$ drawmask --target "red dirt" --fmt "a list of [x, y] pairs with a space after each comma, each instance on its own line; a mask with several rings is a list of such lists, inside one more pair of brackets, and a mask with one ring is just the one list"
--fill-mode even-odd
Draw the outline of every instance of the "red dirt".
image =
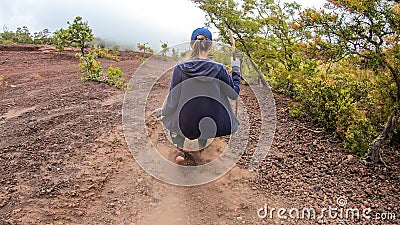
[[[121, 113], [124, 91], [101, 83], [80, 81], [78, 61], [73, 50], [59, 54], [51, 48], [21, 47], [0, 47], [0, 224], [217, 224], [313, 224], [318, 223], [333, 224], [399, 224], [400, 202], [399, 190], [400, 184], [399, 146], [387, 147], [384, 158], [389, 167], [367, 165], [356, 157], [344, 151], [341, 142], [328, 133], [318, 132], [311, 123], [289, 117], [287, 111], [289, 99], [275, 94], [278, 124], [272, 149], [260, 168], [255, 169], [245, 168], [247, 157], [254, 145], [250, 143], [246, 152], [236, 167], [220, 179], [209, 184], [193, 187], [181, 187], [169, 185], [154, 179], [139, 167], [127, 147], [122, 129], [122, 117]], [[373, 212], [395, 212], [396, 220], [355, 220], [345, 221], [337, 219], [318, 220], [280, 219], [275, 215], [273, 219], [257, 219], [257, 210], [266, 204], [271, 208], [315, 207], [319, 213], [324, 207], [335, 206], [338, 197], [347, 197], [348, 207], [371, 208]], [[134, 52], [121, 52], [121, 62], [101, 59], [104, 68], [111, 64], [121, 68], [129, 80], [140, 64]], [[155, 96], [148, 106], [149, 110], [161, 105], [169, 84], [166, 76], [155, 89]], [[219, 138], [202, 155], [206, 161], [216, 156], [213, 150], [222, 148], [225, 142]], [[149, 119], [147, 124], [154, 140], [161, 140], [159, 136], [161, 127], [158, 121]], [[251, 90], [243, 85], [242, 97], [246, 101], [251, 101]], [[161, 141], [160, 145], [167, 157], [173, 150]], [[257, 122], [257, 113], [251, 116]], [[250, 107], [257, 107], [252, 104], [246, 104]]]

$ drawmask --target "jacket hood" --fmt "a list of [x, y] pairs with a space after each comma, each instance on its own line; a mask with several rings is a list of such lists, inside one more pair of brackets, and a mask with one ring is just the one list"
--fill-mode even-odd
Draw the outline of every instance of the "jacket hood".
[[218, 75], [221, 69], [223, 68], [221, 64], [215, 62], [209, 59], [195, 59], [187, 61], [178, 64], [179, 69], [185, 74], [192, 77], [203, 76], [212, 77], [216, 78]]

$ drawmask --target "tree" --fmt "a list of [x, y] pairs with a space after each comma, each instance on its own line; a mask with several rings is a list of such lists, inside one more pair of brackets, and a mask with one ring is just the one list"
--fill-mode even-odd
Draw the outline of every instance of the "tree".
[[8, 29], [5, 25], [3, 28], [3, 33], [0, 33], [0, 43], [7, 44], [52, 44], [53, 40], [53, 38], [47, 28], [39, 32], [35, 32], [32, 36], [31, 34], [26, 26], [20, 27], [17, 28], [16, 32], [10, 31]]
[[162, 43], [161, 46], [162, 50], [161, 50], [163, 57], [164, 55], [164, 58], [169, 50], [168, 44], [164, 42], [160, 42]]
[[15, 37], [15, 33], [13, 31], [9, 31], [7, 27], [5, 26], [3, 26], [3, 33], [0, 34], [0, 43], [5, 44], [9, 44], [13, 43], [13, 41]]
[[70, 41], [69, 41], [70, 39], [68, 31], [62, 28], [61, 29], [55, 32], [54, 33], [54, 44], [59, 52], [62, 52], [65, 47], [71, 45]]
[[69, 22], [66, 23], [69, 25], [68, 30], [70, 40], [72, 43], [77, 45], [81, 50], [82, 55], [84, 55], [84, 51], [85, 45], [88, 42], [92, 41], [94, 38], [92, 31], [92, 29], [88, 26], [88, 22], [86, 21], [82, 21], [81, 17], [77, 16], [72, 24]]
[[67, 46], [75, 46], [80, 48], [82, 55], [84, 55], [84, 50], [86, 46], [86, 44], [94, 39], [94, 37], [91, 29], [87, 21], [82, 21], [82, 17], [79, 16], [75, 17], [75, 18], [73, 23], [67, 22], [68, 26], [69, 25], [67, 29], [61, 29], [55, 32], [56, 41], [56, 45], [61, 52], [63, 48]]
[[[267, 78], [274, 89], [295, 98], [299, 107], [297, 114], [307, 115], [324, 127], [327, 131], [335, 132], [344, 139], [345, 147], [363, 157], [369, 147], [369, 157], [374, 161], [379, 161], [379, 148], [394, 135], [399, 116], [399, 74], [400, 56], [399, 38], [400, 14], [399, 3], [392, 0], [330, 0], [323, 10], [308, 9], [302, 10], [297, 3], [282, 3], [272, 0], [191, 0], [207, 13], [208, 23], [218, 28], [223, 41], [229, 43], [228, 31], [232, 30], [240, 50], [250, 57], [254, 67], [253, 59], [264, 73], [268, 73]], [[364, 72], [376, 77], [370, 80], [366, 78], [358, 79], [358, 73]], [[380, 128], [387, 118], [387, 122], [385, 128], [376, 140], [372, 141], [382, 129]]]
[[52, 39], [51, 34], [48, 29], [43, 29], [42, 31], [36, 32], [34, 33], [33, 38], [33, 43], [36, 44], [43, 44], [45, 45], [52, 44]]
[[371, 144], [368, 153], [368, 158], [374, 162], [382, 161], [379, 152], [381, 147], [393, 137], [399, 119], [400, 103], [400, 40], [400, 6], [396, 1], [384, 0], [329, 0], [324, 10], [317, 11], [313, 9], [309, 9], [304, 12], [302, 16], [302, 23], [310, 29], [310, 31], [320, 38], [320, 43], [315, 44], [324, 49], [330, 48], [339, 49], [342, 54], [337, 54], [336, 59], [342, 59], [348, 56], [363, 58], [361, 62], [365, 62], [376, 71], [378, 76], [389, 74], [397, 88], [396, 100], [397, 104], [388, 119], [381, 133]]
[[18, 27], [15, 33], [14, 39], [13, 41], [14, 43], [23, 44], [32, 44], [33, 42], [31, 35], [28, 28], [25, 26], [21, 27], [23, 28], [19, 27]]
[[148, 53], [152, 53], [154, 51], [148, 46], [146, 45], [149, 43], [145, 43], [141, 44], [143, 43], [138, 43], [137, 46], [139, 50], [139, 51], [143, 51], [143, 53], [150, 52]]
[[[252, 64], [253, 60], [258, 64], [263, 71], [269, 71], [270, 67], [284, 67], [287, 73], [298, 68], [303, 55], [298, 54], [298, 42], [305, 38], [304, 33], [293, 25], [297, 19], [295, 15], [299, 15], [300, 9], [300, 5], [293, 3], [286, 3], [282, 4], [276, 3], [272, 0], [245, 0], [240, 2], [232, 0], [192, 0], [200, 8], [206, 12], [209, 22], [219, 29], [222, 39], [229, 44], [229, 35], [228, 31], [232, 30], [237, 41], [237, 48], [244, 52], [251, 60]], [[291, 84], [287, 84], [286, 88], [290, 89]], [[258, 72], [261, 77], [261, 71], [256, 71]], [[253, 64], [253, 68], [258, 68]]]

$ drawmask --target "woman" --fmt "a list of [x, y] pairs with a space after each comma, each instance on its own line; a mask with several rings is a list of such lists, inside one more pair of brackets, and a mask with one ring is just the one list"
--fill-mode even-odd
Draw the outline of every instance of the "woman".
[[236, 99], [240, 91], [240, 64], [239, 60], [231, 60], [233, 71], [231, 76], [224, 66], [209, 59], [208, 55], [213, 46], [212, 35], [208, 29], [204, 28], [198, 28], [193, 31], [190, 45], [192, 49], [191, 59], [177, 64], [174, 69], [169, 92], [167, 99], [160, 113], [164, 116], [162, 120], [165, 127], [170, 131], [172, 140], [176, 144], [178, 149], [175, 159], [177, 163], [184, 161], [188, 153], [183, 150], [185, 138], [192, 139], [198, 139], [199, 149], [204, 149], [208, 138], [213, 138], [233, 134], [238, 128], [239, 122], [234, 114], [228, 99]]

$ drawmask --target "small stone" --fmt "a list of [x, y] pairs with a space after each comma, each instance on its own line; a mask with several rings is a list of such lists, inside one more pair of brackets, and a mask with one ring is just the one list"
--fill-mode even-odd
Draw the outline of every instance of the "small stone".
[[317, 206], [314, 206], [314, 208], [316, 212], [316, 213], [320, 214], [322, 210], [321, 207]]
[[153, 199], [157, 201], [161, 200], [161, 196], [157, 193], [153, 193], [152, 195]]
[[23, 209], [20, 208], [18, 209], [16, 209], [11, 212], [14, 214], [20, 213], [19, 212]]

